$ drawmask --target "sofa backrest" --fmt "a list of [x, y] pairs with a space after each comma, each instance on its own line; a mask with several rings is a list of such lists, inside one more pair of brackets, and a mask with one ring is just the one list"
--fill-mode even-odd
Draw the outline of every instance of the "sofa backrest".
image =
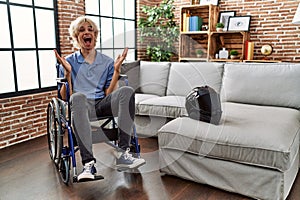
[[186, 96], [194, 87], [207, 85], [211, 87], [219, 93], [220, 93], [222, 78], [223, 68], [224, 64], [220, 63], [208, 62], [191, 62], [187, 63], [173, 62], [171, 64], [168, 83], [167, 91], [167, 95], [171, 95]]
[[163, 96], [166, 94], [166, 90], [169, 72], [170, 64], [170, 62], [155, 62], [141, 61], [140, 64], [140, 85], [139, 85], [141, 93], [153, 94], [161, 96]]
[[229, 63], [224, 65], [224, 71], [221, 95], [223, 101], [253, 104], [289, 107], [300, 109], [300, 64], [284, 63], [261, 63], [257, 64], [253, 63], [241, 63], [231, 64]]
[[[128, 85], [132, 87], [135, 91], [136, 92], [140, 92], [140, 60], [136, 60], [134, 61], [124, 61], [121, 68], [121, 74], [123, 74], [127, 75], [128, 81]], [[122, 81], [121, 84], [125, 85]]]

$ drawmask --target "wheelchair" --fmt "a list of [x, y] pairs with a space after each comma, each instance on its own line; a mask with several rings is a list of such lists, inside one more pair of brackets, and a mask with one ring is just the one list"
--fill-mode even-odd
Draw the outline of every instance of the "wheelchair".
[[[76, 145], [76, 139], [71, 124], [71, 111], [69, 102], [70, 96], [70, 89], [67, 80], [62, 78], [57, 78], [57, 84], [64, 84], [67, 92], [66, 96], [67, 96], [66, 100], [62, 100], [58, 94], [58, 98], [52, 98], [47, 107], [47, 136], [49, 152], [51, 160], [52, 160], [59, 172], [63, 182], [67, 185], [69, 184], [71, 175], [70, 175], [73, 170], [72, 179], [74, 183], [79, 182], [77, 179], [76, 158], [75, 153], [80, 150]], [[93, 143], [105, 142], [115, 148], [118, 148], [118, 131], [117, 124], [114, 116], [107, 116], [91, 120], [93, 121], [100, 120], [103, 122], [100, 126], [92, 126]], [[138, 143], [138, 138], [134, 124], [132, 132], [130, 146], [130, 150], [133, 155], [138, 158], [140, 157], [140, 146]], [[121, 75], [118, 79], [124, 81], [127, 86], [128, 82], [126, 75]], [[102, 175], [97, 175], [94, 180], [100, 180], [105, 178]], [[122, 171], [124, 169], [118, 169], [118, 171]]]

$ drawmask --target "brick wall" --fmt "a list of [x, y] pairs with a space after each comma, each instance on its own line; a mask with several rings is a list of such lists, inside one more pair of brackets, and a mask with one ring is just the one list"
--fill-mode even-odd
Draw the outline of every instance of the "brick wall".
[[220, 11], [227, 10], [231, 10], [236, 11], [236, 15], [251, 15], [250, 39], [255, 42], [255, 54], [254, 59], [259, 59], [263, 57], [260, 54], [260, 47], [264, 44], [271, 44], [273, 47], [273, 52], [271, 56], [273, 58], [288, 62], [300, 62], [299, 50], [300, 40], [299, 36], [300, 32], [300, 26], [291, 24], [292, 20], [297, 8], [299, 1], [293, 0], [264, 0], [260, 1], [246, 0], [220, 0]]
[[[298, 2], [294, 0], [264, 0], [260, 1], [248, 0], [219, 0], [220, 11], [227, 10], [235, 10], [238, 15], [251, 15], [252, 19], [250, 31], [251, 39], [256, 42], [256, 46], [255, 50], [256, 54], [255, 58], [259, 59], [259, 47], [263, 44], [269, 43], [273, 45], [274, 51], [273, 56], [284, 61], [300, 62], [300, 52], [299, 48], [300, 42], [299, 36], [300, 32], [300, 26], [292, 25], [291, 22], [297, 7]], [[0, 130], [0, 149], [24, 141], [46, 134], [46, 110], [48, 102], [56, 95], [56, 91], [4, 99], [0, 99], [0, 121], [1, 125]], [[84, 14], [84, 1], [82, 0], [78, 3], [75, 3], [75, 0], [58, 0], [58, 12], [61, 53], [64, 56], [74, 51], [68, 31], [69, 23], [77, 17]], [[137, 0], [137, 20], [143, 15], [141, 12], [141, 5], [156, 5], [160, 3], [160, 0]], [[147, 56], [145, 55], [146, 43], [141, 44], [138, 39], [137, 45], [138, 51], [138, 59], [147, 60]], [[175, 0], [174, 6], [176, 6], [175, 14], [179, 25], [179, 7], [183, 5], [188, 5], [191, 0]]]
[[[273, 52], [271, 56], [276, 59], [288, 62], [300, 62], [300, 36], [299, 38], [300, 30], [300, 26], [291, 24], [294, 14], [300, 1], [292, 0], [262, 0], [258, 1], [250, 0], [219, 0], [220, 11], [236, 11], [236, 16], [251, 15], [250, 39], [255, 42], [255, 52], [254, 59], [261, 59], [260, 48], [263, 44], [271, 44], [273, 47]], [[175, 14], [179, 25], [179, 7], [183, 5], [189, 5], [191, 0], [175, 0], [174, 4], [176, 8]], [[146, 43], [138, 45], [138, 59], [147, 60], [147, 56], [145, 55]], [[160, 1], [154, 1], [140, 0], [139, 3], [147, 5], [155, 5]], [[138, 14], [142, 11], [138, 10]], [[141, 17], [137, 16], [138, 20]]]
[[17, 97], [4, 99], [0, 99], [0, 111], [1, 109], [0, 118], [0, 125], [1, 123], [0, 132], [0, 149], [11, 145], [38, 137], [46, 134], [46, 111], [48, 102], [50, 101], [52, 97], [56, 96], [56, 91], [52, 92], [47, 92], [36, 94]]

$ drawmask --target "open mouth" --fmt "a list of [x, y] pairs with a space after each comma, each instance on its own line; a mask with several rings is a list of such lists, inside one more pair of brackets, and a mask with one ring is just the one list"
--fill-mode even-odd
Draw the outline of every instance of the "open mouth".
[[83, 39], [85, 43], [91, 43], [92, 39], [90, 38], [85, 38]]

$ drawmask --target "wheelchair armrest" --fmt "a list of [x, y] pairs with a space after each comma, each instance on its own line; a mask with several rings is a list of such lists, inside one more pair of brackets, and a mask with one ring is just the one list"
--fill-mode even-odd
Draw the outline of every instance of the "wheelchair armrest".
[[[118, 80], [124, 82], [126, 87], [127, 85], [128, 87], [128, 76], [125, 74], [120, 74]], [[124, 84], [119, 84], [122, 85]]]
[[119, 80], [129, 79], [127, 78], [129, 77], [125, 74], [120, 74], [119, 76]]
[[67, 79], [65, 78], [56, 78], [57, 83], [66, 83], [67, 81]]
[[[67, 79], [65, 78], [56, 78], [56, 81], [59, 83], [63, 83], [67, 82]], [[128, 79], [128, 76], [125, 74], [120, 74], [118, 80], [123, 80]]]

